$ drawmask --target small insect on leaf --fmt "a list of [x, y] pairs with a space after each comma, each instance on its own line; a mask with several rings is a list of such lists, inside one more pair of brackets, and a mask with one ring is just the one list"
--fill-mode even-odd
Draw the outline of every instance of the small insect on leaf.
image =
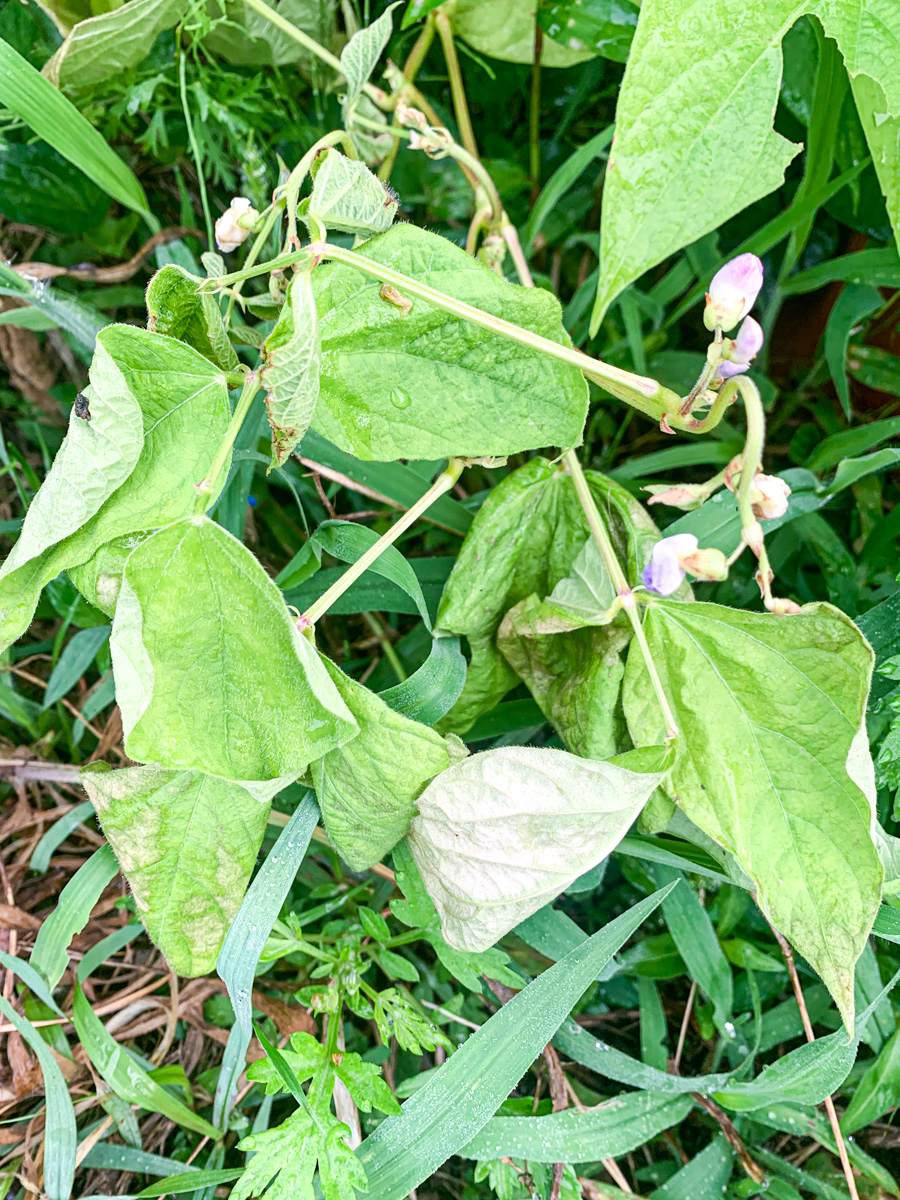
[[80, 391], [75, 397], [74, 408], [75, 415], [80, 418], [89, 422], [91, 419], [90, 407], [88, 398]]

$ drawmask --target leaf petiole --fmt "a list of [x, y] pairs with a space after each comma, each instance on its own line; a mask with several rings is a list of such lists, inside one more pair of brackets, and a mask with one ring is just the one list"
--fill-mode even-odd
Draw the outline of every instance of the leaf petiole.
[[215, 484], [230, 455], [234, 443], [259, 389], [259, 381], [255, 372], [250, 372], [244, 378], [242, 390], [230, 422], [208, 472], [203, 481], [195, 486], [205, 508], [208, 504]]

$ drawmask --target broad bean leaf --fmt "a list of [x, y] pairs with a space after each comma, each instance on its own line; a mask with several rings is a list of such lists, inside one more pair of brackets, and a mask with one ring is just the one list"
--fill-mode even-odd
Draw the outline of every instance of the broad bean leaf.
[[632, 752], [610, 762], [587, 761], [563, 751], [532, 747], [504, 747], [480, 753], [452, 766], [430, 783], [418, 800], [419, 811], [408, 836], [409, 847], [441, 919], [443, 937], [452, 945], [470, 951], [485, 950], [521, 921], [542, 907], [613, 850], [665, 773], [667, 755], [660, 749]]
[[272, 459], [269, 471], [283, 464], [308, 429], [318, 401], [321, 351], [316, 308], [309, 273], [302, 270], [295, 274], [277, 322], [263, 344], [260, 380], [266, 392], [266, 407], [272, 431]]
[[341, 67], [347, 82], [347, 89], [343, 103], [345, 115], [356, 105], [391, 35], [393, 19], [393, 9], [398, 5], [394, 2], [370, 25], [357, 31], [349, 40], [341, 53], [340, 59]]
[[[900, 245], [900, 111], [889, 113], [884, 86], [863, 74], [852, 79], [853, 96], [881, 189], [884, 195], [888, 214], [898, 245]], [[898, 69], [895, 65], [892, 77], [896, 80]]]
[[626, 1154], [683, 1120], [692, 1109], [694, 1102], [692, 1096], [647, 1092], [634, 1092], [616, 1098], [585, 1111], [573, 1109], [540, 1117], [493, 1117], [471, 1142], [456, 1152], [462, 1157], [480, 1159], [515, 1158], [538, 1162], [584, 1162]]
[[[298, 62], [306, 75], [316, 72], [321, 65], [311, 52], [256, 11], [238, 0], [225, 5], [226, 22], [216, 23], [203, 40], [204, 49], [232, 64], [242, 66], [283, 66]], [[336, 0], [274, 0], [270, 6], [281, 16], [326, 48], [335, 50], [335, 20]]]
[[516, 683], [516, 677], [497, 647], [495, 634], [506, 611], [532, 594], [547, 595], [568, 573], [590, 533], [569, 476], [546, 460], [537, 457], [499, 482], [479, 510], [444, 588], [436, 622], [438, 632], [467, 637], [472, 653], [463, 694], [439, 727], [464, 735], [478, 716], [494, 707]]
[[237, 355], [229, 340], [217, 298], [209, 293], [198, 293], [197, 288], [203, 280], [175, 264], [167, 264], [154, 275], [147, 289], [148, 330], [173, 337], [187, 343], [212, 362], [224, 370], [235, 371], [239, 365]]
[[[580, 371], [412, 297], [409, 312], [381, 297], [379, 282], [341, 263], [317, 266], [313, 276], [321, 330], [323, 354], [320, 401], [312, 424], [317, 432], [362, 460], [376, 459], [502, 456], [547, 445], [567, 445], [579, 443], [587, 410], [587, 386]], [[561, 344], [568, 344], [557, 300], [546, 291], [510, 285], [450, 241], [410, 225], [399, 225], [365, 243], [356, 253]]]
[[818, 15], [823, 24], [826, 34], [837, 41], [851, 79], [855, 82], [861, 77], [879, 82], [886, 93], [886, 105], [882, 111], [900, 117], [900, 33], [897, 26], [896, 13], [892, 0], [816, 0], [809, 7]]
[[265, 1193], [269, 1200], [314, 1200], [316, 1193], [313, 1182], [317, 1166], [319, 1173], [318, 1181], [326, 1200], [355, 1200], [356, 1191], [367, 1191], [366, 1171], [348, 1144], [351, 1130], [329, 1112], [320, 1108], [315, 1116], [301, 1108], [279, 1126], [245, 1137], [239, 1144], [239, 1149], [253, 1152], [242, 1175], [231, 1193], [233, 1200], [242, 1200]]
[[398, 209], [398, 200], [363, 162], [349, 158], [334, 148], [330, 148], [317, 159], [312, 171], [313, 183], [311, 194], [301, 205], [299, 211], [302, 216], [314, 218], [329, 230], [338, 230], [365, 237], [385, 232], [390, 228]]
[[279, 591], [250, 551], [223, 529], [202, 516], [176, 522], [139, 544], [127, 561], [116, 606], [111, 643], [117, 692], [128, 754], [136, 760], [208, 773], [251, 786], [259, 799], [266, 799], [305, 771], [311, 761], [356, 735], [357, 726], [310, 642], [298, 633]]
[[[805, 7], [796, 0], [712, 0], [698, 8], [691, 0], [644, 0], [617, 105], [616, 134], [605, 174], [598, 289], [592, 321], [594, 332], [616, 295], [653, 265], [714, 229], [744, 207], [775, 189], [783, 182], [785, 168], [800, 148], [772, 131], [772, 117], [782, 71], [780, 37]], [[709, 70], [709, 47], [716, 45], [716, 70]]]
[[[801, 614], [784, 619], [711, 605], [653, 602], [645, 621], [647, 638], [681, 731], [669, 785], [686, 817], [733, 855], [753, 881], [762, 910], [816, 970], [830, 989], [849, 1029], [853, 1026], [853, 972], [878, 908], [883, 873], [870, 831], [872, 815], [868, 798], [855, 778], [851, 749], [861, 728], [872, 669], [872, 652], [850, 619], [827, 604], [808, 605]], [[641, 656], [632, 645], [626, 670], [623, 700], [631, 734], [638, 746], [658, 743], [663, 725]]]
[[88, 602], [110, 617], [114, 615], [117, 598], [126, 561], [132, 550], [150, 535], [150, 531], [139, 531], [131, 534], [126, 534], [102, 545], [86, 562], [68, 569], [67, 573], [71, 581]]
[[562, 46], [576, 52], [584, 50], [622, 63], [626, 62], [637, 22], [638, 10], [627, 0], [539, 0], [537, 13], [538, 21], [544, 33]]
[[[504, 61], [518, 63], [534, 63], [536, 9], [539, 0], [459, 0], [452, 11], [452, 26], [454, 33], [479, 53]], [[544, 40], [541, 55], [541, 66], [563, 68], [583, 62], [592, 56], [593, 52], [581, 46], [571, 47], [549, 38]]]
[[170, 770], [154, 765], [108, 770], [97, 764], [84, 770], [80, 778], [132, 890], [142, 922], [177, 974], [190, 977], [206, 974], [213, 969], [225, 935], [246, 890], [266, 826], [269, 809], [236, 784], [200, 772]]
[[[64, 445], [46, 480], [47, 502], [42, 501], [43, 487], [32, 504], [23, 527], [22, 551], [15, 547], [0, 573], [0, 643], [8, 645], [24, 632], [32, 618], [41, 588], [61, 571], [86, 562], [108, 541], [179, 519], [196, 506], [196, 483], [205, 476], [231, 415], [224, 375], [195, 350], [173, 339], [129, 326], [113, 325], [100, 332], [92, 373], [91, 422], [73, 416], [69, 443]], [[215, 498], [227, 474], [227, 463], [212, 490]], [[107, 483], [97, 478], [101, 462]], [[111, 441], [119, 452], [105, 451]], [[73, 453], [84, 443], [85, 453]]]
[[480, 952], [468, 952], [449, 945], [441, 934], [440, 919], [423, 881], [406, 841], [401, 841], [393, 849], [392, 857], [397, 883], [405, 899], [390, 901], [390, 907], [395, 917], [407, 926], [421, 928], [425, 939], [431, 944], [438, 958], [451, 975], [471, 991], [481, 995], [483, 988], [483, 975], [517, 989], [521, 986], [521, 978], [510, 969], [508, 955], [498, 947], [491, 947]]
[[428, 782], [451, 764], [446, 740], [429, 728], [394, 711], [384, 701], [323, 657], [321, 661], [339, 694], [359, 726], [359, 733], [343, 746], [330, 750], [312, 764], [311, 774], [326, 830], [334, 845], [353, 870], [360, 871], [379, 861], [408, 831], [416, 810], [416, 799]]
[[85, 88], [105, 82], [139, 64], [149, 53], [158, 33], [173, 27], [184, 17], [190, 7], [188, 0], [130, 0], [120, 7], [79, 22], [74, 27], [54, 55], [44, 66], [43, 73], [57, 88]]

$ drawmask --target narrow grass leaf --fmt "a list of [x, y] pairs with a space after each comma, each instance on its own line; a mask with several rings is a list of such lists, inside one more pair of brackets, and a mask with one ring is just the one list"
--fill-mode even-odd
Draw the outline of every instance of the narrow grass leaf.
[[90, 666], [100, 649], [109, 639], [111, 627], [107, 625], [100, 625], [78, 631], [67, 644], [49, 678], [42, 706], [45, 710], [49, 708], [70, 691]]
[[74, 1174], [77, 1137], [75, 1116], [67, 1085], [49, 1047], [34, 1026], [18, 1013], [5, 998], [0, 997], [0, 1011], [17, 1029], [36, 1055], [43, 1073], [45, 1096], [45, 1125], [43, 1139], [44, 1163], [44, 1190], [48, 1200], [70, 1200]]
[[91, 911], [105, 888], [119, 872], [118, 863], [110, 847], [106, 845], [95, 852], [72, 878], [60, 894], [57, 906], [40, 928], [29, 963], [46, 979], [51, 989], [57, 986], [68, 964], [67, 949], [73, 937], [86, 926]]
[[733, 1169], [734, 1153], [723, 1137], [716, 1137], [708, 1146], [680, 1170], [675, 1173], [664, 1185], [650, 1194], [650, 1200], [722, 1200]]
[[16, 974], [37, 997], [53, 1011], [60, 1016], [66, 1016], [55, 1000], [43, 977], [29, 963], [0, 950], [0, 965]]
[[190, 1164], [130, 1146], [100, 1142], [89, 1150], [81, 1162], [81, 1167], [123, 1171], [166, 1177], [190, 1173], [195, 1178], [200, 1169]]
[[460, 639], [455, 637], [434, 638], [428, 658], [407, 680], [379, 693], [380, 698], [398, 713], [427, 725], [434, 725], [450, 710], [462, 692], [466, 676], [466, 661], [460, 648]]
[[56, 850], [74, 831], [79, 825], [89, 820], [93, 815], [93, 804], [89, 801], [84, 801], [55, 821], [41, 838], [33, 852], [29, 864], [29, 869], [39, 873], [44, 873], [49, 869], [51, 857]]
[[216, 1170], [201, 1170], [191, 1173], [189, 1177], [182, 1173], [159, 1181], [136, 1194], [135, 1200], [172, 1195], [180, 1195], [204, 1188], [214, 1189], [220, 1185], [231, 1183], [243, 1174], [243, 1168], [229, 1168]]
[[83, 983], [101, 964], [145, 931], [143, 925], [139, 922], [130, 922], [93, 945], [89, 951], [83, 957], [77, 969], [76, 977], [79, 984]]
[[401, 1200], [478, 1133], [550, 1039], [579, 996], [603, 966], [669, 893], [665, 888], [634, 906], [537, 978], [492, 1017], [449, 1059], [435, 1076], [405, 1103], [400, 1114], [387, 1120], [363, 1142], [358, 1153], [371, 1182], [367, 1200]]

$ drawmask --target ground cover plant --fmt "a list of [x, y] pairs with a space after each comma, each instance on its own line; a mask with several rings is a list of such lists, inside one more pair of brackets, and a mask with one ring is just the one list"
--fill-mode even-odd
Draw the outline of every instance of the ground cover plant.
[[270, 1197], [600, 1200], [898, 1196], [900, 930], [900, 609], [897, 483], [900, 377], [900, 20], [892, 0], [642, 0], [281, 1], [9, 0], [0, 10], [0, 352], [5, 368], [0, 446], [0, 734], [2, 741], [0, 1195]]

